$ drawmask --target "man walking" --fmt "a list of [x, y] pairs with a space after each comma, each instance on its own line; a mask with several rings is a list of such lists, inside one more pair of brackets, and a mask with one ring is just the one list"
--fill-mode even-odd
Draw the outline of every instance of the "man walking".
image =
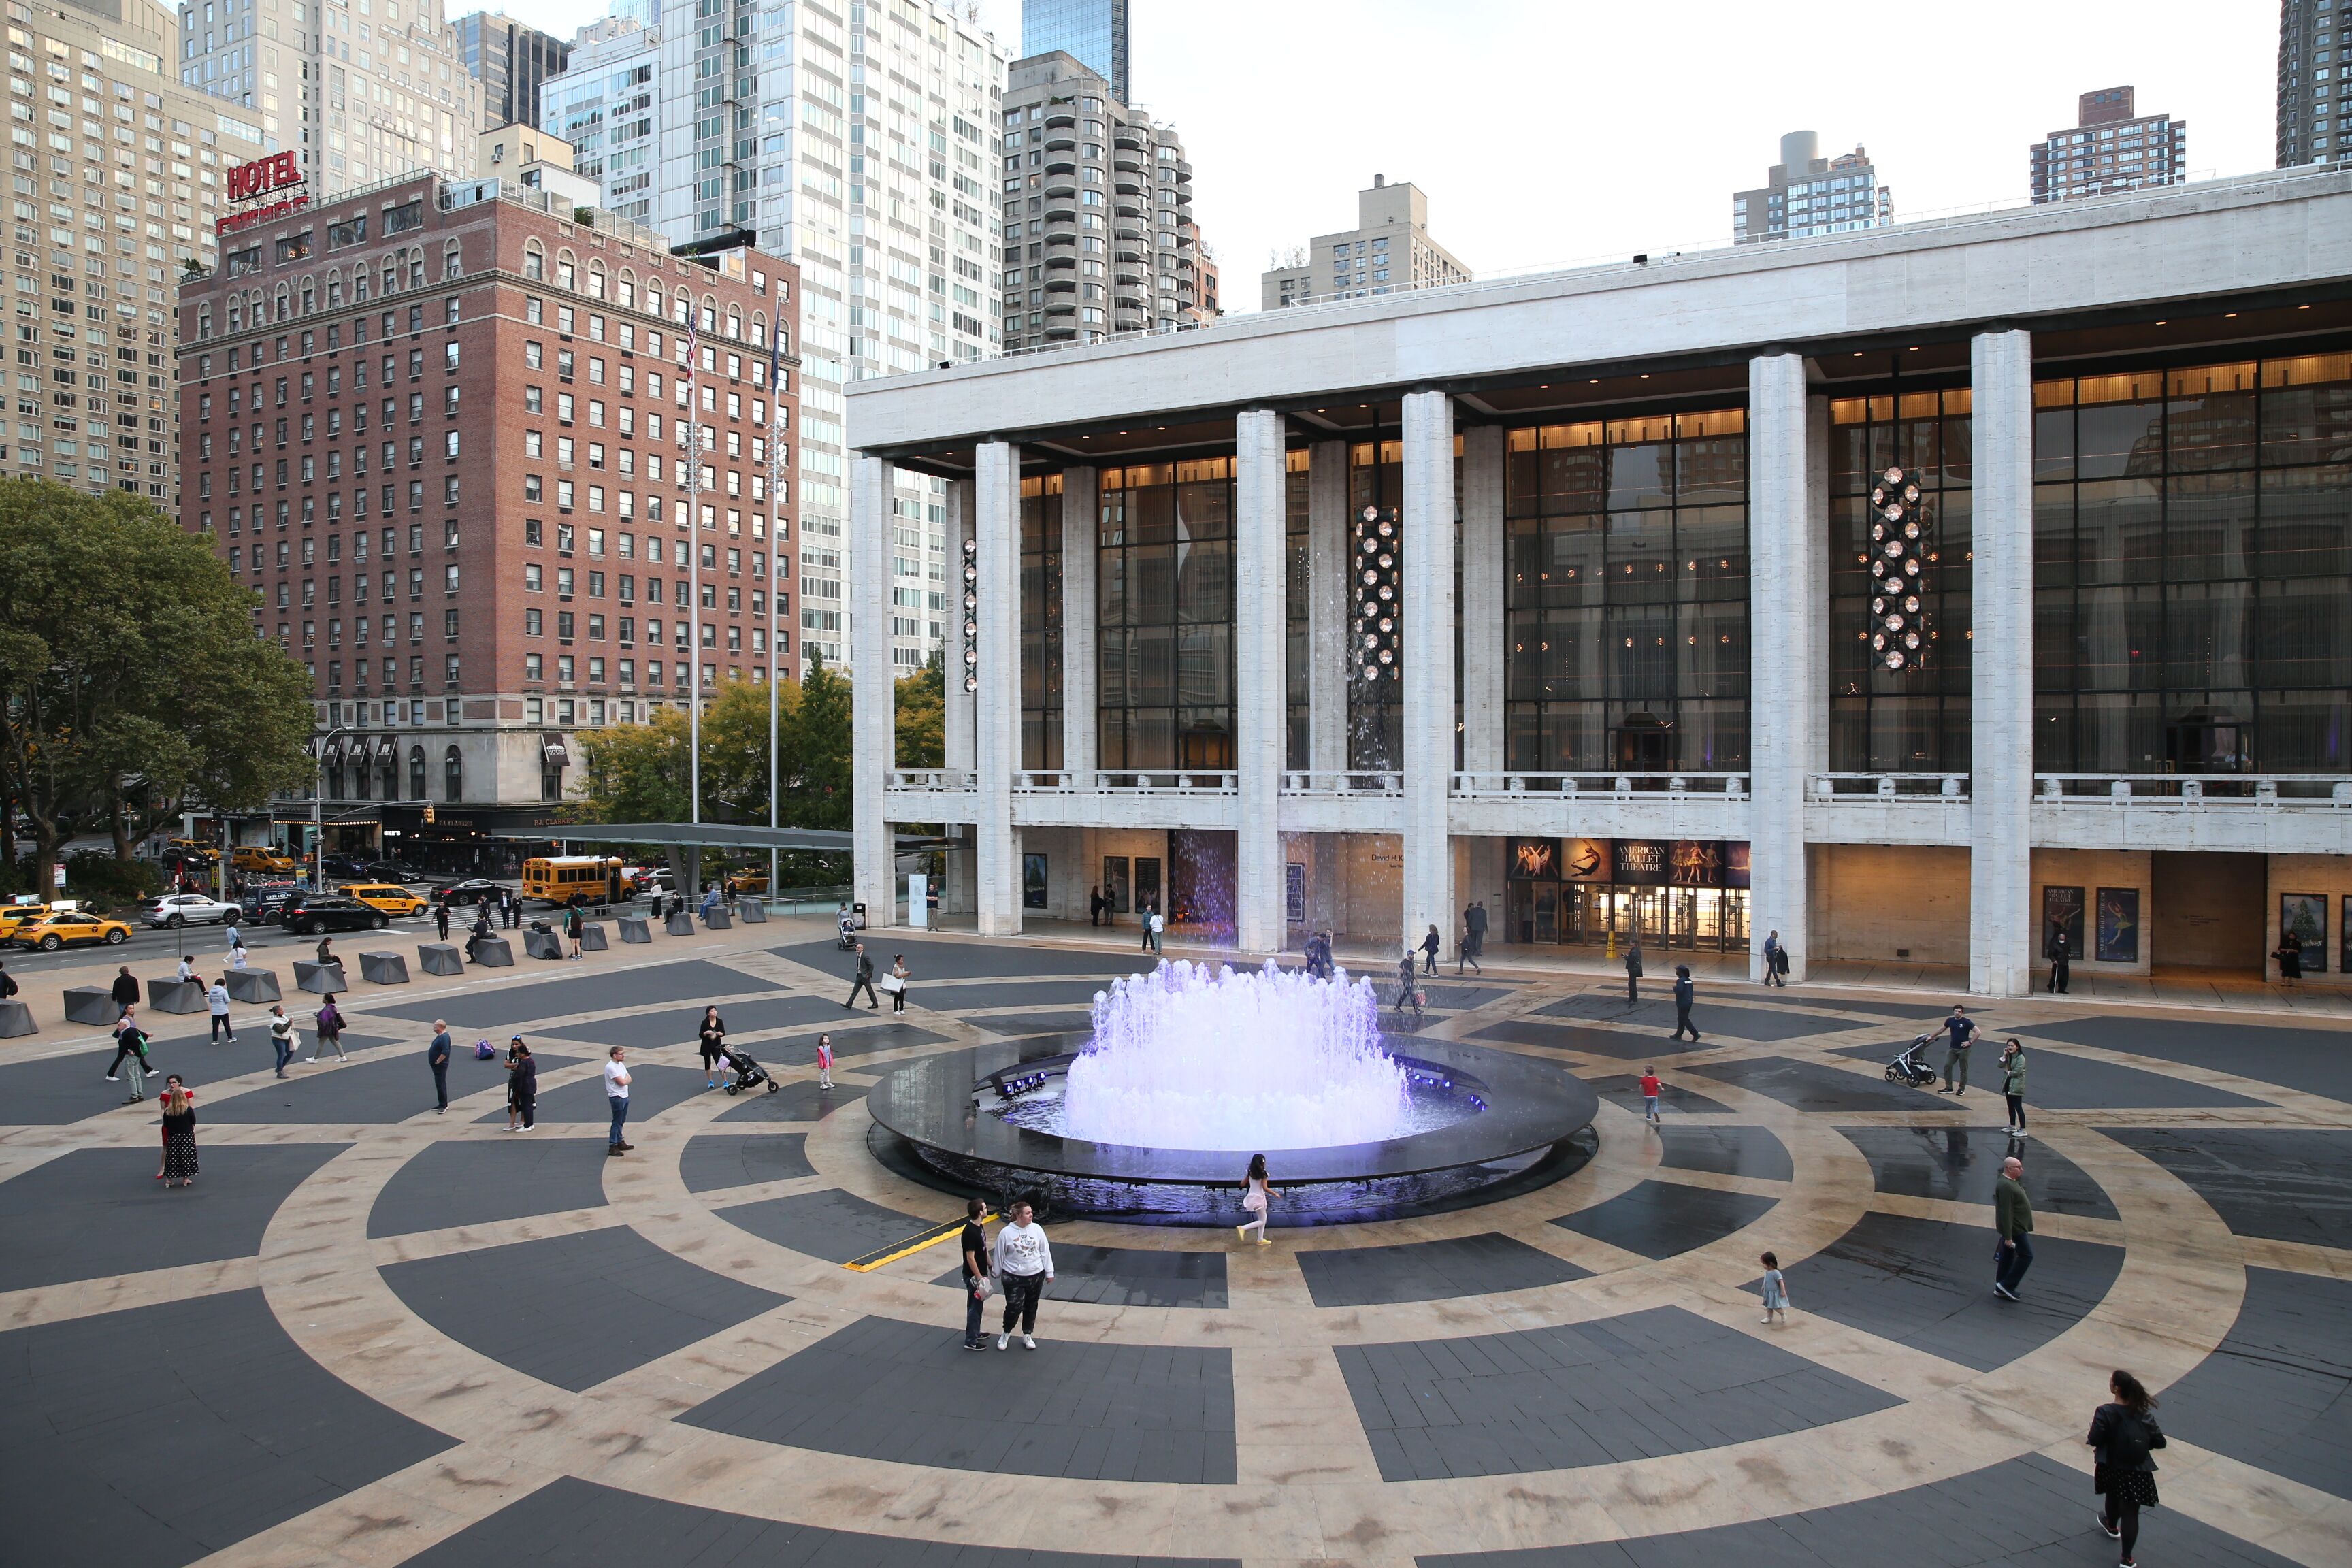
[[1964, 1094], [1968, 1084], [1969, 1052], [1977, 1028], [1973, 1020], [1968, 1017], [1963, 1006], [1955, 1005], [1945, 1023], [1948, 1041], [1943, 1069], [1945, 1087], [1941, 1092]]
[[125, 1006], [115, 1028], [118, 1050], [105, 1075], [106, 1081], [119, 1081], [120, 1070], [126, 1057], [136, 1057], [140, 1071], [152, 1075], [154, 1071], [147, 1055], [147, 1036], [136, 1024], [134, 1006]]
[[1695, 995], [1695, 988], [1688, 965], [1678, 964], [1675, 969], [1676, 977], [1672, 989], [1677, 1022], [1673, 1037], [1679, 1042], [1687, 1029], [1690, 1041], [1696, 1043], [1701, 1037], [1691, 1019], [1691, 1008]]
[[1139, 923], [1141, 931], [1139, 951], [1150, 952], [1152, 946], [1153, 912], [1151, 904], [1147, 901], [1138, 905]]
[[987, 1298], [988, 1245], [982, 1222], [987, 1211], [982, 1199], [974, 1198], [968, 1201], [966, 1221], [960, 1234], [959, 1246], [965, 1298], [965, 1323], [963, 1350], [979, 1352], [985, 1349], [982, 1323], [984, 1305]]
[[2052, 993], [2063, 994], [2068, 993], [2071, 958], [2069, 939], [2062, 925], [2054, 930], [2050, 942], [2049, 955], [2051, 966], [2047, 990]]
[[1639, 1002], [1638, 983], [1643, 973], [1643, 957], [1637, 938], [1629, 946], [1622, 960], [1627, 980], [1627, 995], [1629, 1005]]
[[436, 1019], [434, 1025], [434, 1034], [428, 1048], [427, 1061], [433, 1076], [436, 1099], [436, 1113], [445, 1113], [448, 1105], [447, 1073], [452, 1053], [452, 1044], [446, 1020]]
[[110, 998], [118, 1006], [118, 1019], [127, 1016], [140, 999], [140, 985], [127, 966], [121, 966], [110, 988]]
[[1761, 983], [1768, 987], [1777, 984], [1786, 989], [1787, 959], [1776, 928], [1769, 931], [1763, 945], [1764, 968], [1766, 972]]
[[2004, 1300], [2018, 1300], [2017, 1288], [2034, 1259], [2030, 1237], [2033, 1229], [2032, 1205], [2021, 1184], [2022, 1163], [2014, 1153], [2003, 1160], [1995, 1193], [1996, 1226], [2000, 1238], [1995, 1293]]
[[845, 1003], [845, 1007], [854, 1009], [856, 998], [862, 989], [868, 997], [870, 1010], [878, 1010], [878, 1000], [873, 987], [874, 966], [862, 942], [856, 944], [856, 961], [852, 990]]
[[611, 1118], [608, 1138], [608, 1157], [617, 1157], [633, 1149], [634, 1145], [625, 1142], [624, 1131], [628, 1110], [631, 1076], [625, 1063], [625, 1048], [616, 1045], [610, 1048], [603, 1074]]
[[435, 921], [438, 940], [446, 943], [448, 940], [451, 920], [448, 902], [445, 900], [436, 903], [435, 910]]

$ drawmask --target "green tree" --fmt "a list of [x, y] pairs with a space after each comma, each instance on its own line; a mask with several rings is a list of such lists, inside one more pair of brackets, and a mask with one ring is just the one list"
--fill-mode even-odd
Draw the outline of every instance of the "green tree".
[[[644, 722], [612, 725], [580, 732], [576, 737], [582, 752], [581, 795], [572, 809], [582, 820], [602, 823], [673, 823], [690, 819], [689, 718], [683, 709], [665, 708]], [[698, 867], [688, 867], [692, 851], [675, 846], [664, 847], [677, 887], [698, 886]]]
[[852, 823], [851, 727], [852, 694], [850, 682], [830, 670], [820, 658], [814, 660], [800, 686], [793, 723], [793, 770], [783, 773], [785, 820], [793, 826], [845, 830]]
[[917, 673], [896, 681], [895, 765], [907, 770], [941, 767], [944, 756], [944, 675], [940, 654], [935, 651]]

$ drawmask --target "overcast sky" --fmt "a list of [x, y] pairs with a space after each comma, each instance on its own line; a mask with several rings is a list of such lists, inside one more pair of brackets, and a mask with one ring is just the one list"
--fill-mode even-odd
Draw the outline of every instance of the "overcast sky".
[[[1761, 184], [1783, 131], [1814, 129], [1829, 155], [1866, 144], [1903, 217], [2021, 199], [2028, 192], [2029, 144], [2074, 121], [2080, 91], [2130, 83], [2140, 109], [2187, 119], [2192, 174], [2239, 174], [2273, 166], [2278, 0], [1968, 0], [1968, 4], [1760, 5], [1727, 0], [1631, 5], [1579, 0], [1131, 0], [1133, 97], [1181, 131], [1195, 174], [1196, 214], [1223, 268], [1227, 310], [1255, 310], [1269, 253], [1355, 224], [1355, 194], [1379, 173], [1427, 192], [1433, 235], [1481, 276], [1727, 242], [1733, 191]], [[605, 9], [594, 0], [508, 0], [509, 14], [563, 34]], [[1020, 0], [980, 0], [985, 22], [1018, 54]]]

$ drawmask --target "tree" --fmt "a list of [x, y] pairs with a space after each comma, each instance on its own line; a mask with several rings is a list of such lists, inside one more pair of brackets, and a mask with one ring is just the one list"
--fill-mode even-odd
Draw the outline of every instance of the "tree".
[[[576, 809], [590, 820], [602, 823], [673, 823], [690, 819], [689, 718], [683, 709], [665, 708], [642, 723], [615, 724], [578, 733], [582, 754], [581, 794]], [[677, 887], [699, 886], [698, 865], [689, 876], [685, 847], [667, 847], [667, 856]]]
[[936, 650], [917, 673], [896, 681], [895, 766], [905, 769], [940, 768], [944, 763], [944, 676], [941, 657]]
[[794, 756], [798, 772], [783, 773], [787, 818], [793, 826], [846, 830], [852, 819], [851, 685], [816, 658], [802, 681], [794, 714]]

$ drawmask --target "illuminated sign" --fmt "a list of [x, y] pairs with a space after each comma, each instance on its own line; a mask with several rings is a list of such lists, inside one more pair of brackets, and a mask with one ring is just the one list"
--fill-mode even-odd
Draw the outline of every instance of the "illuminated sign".
[[232, 167], [227, 174], [227, 195], [230, 201], [248, 200], [282, 188], [305, 183], [296, 153], [292, 150]]

